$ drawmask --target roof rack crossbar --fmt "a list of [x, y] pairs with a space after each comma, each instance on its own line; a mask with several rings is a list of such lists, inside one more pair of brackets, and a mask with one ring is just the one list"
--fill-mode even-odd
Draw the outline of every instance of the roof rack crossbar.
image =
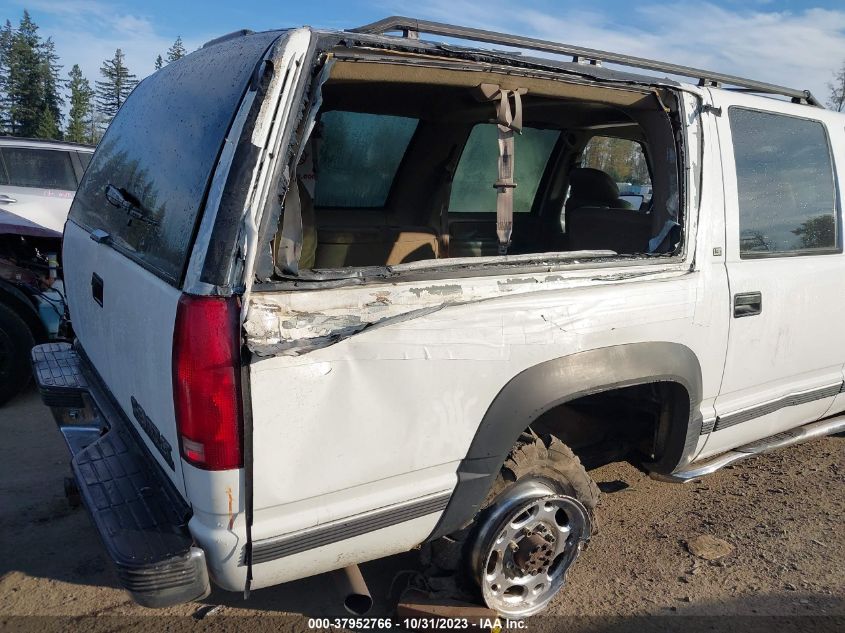
[[701, 86], [727, 85], [740, 87], [753, 92], [786, 96], [797, 102], [804, 102], [810, 105], [821, 106], [809, 90], [799, 90], [773, 84], [681, 65], [539, 39], [400, 16], [392, 16], [348, 31], [357, 33], [383, 35], [393, 31], [399, 31], [406, 37], [418, 39], [420, 33], [497, 45], [509, 46], [543, 52], [570, 56], [575, 60], [609, 63], [635, 68], [666, 73], [696, 79]]

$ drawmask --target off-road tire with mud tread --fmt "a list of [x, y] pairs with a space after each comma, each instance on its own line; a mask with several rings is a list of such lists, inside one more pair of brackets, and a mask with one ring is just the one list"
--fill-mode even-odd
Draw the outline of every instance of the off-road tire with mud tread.
[[430, 583], [435, 587], [440, 586], [447, 592], [457, 592], [454, 597], [466, 597], [466, 591], [476, 585], [469, 575], [469, 549], [478, 519], [498, 496], [519, 480], [528, 477], [543, 478], [561, 494], [572, 496], [582, 503], [589, 513], [594, 535], [596, 530], [595, 509], [599, 501], [600, 491], [572, 450], [556, 437], [550, 435], [543, 438], [533, 434], [523, 433], [503, 464], [477, 517], [468, 525], [459, 531], [426, 544], [423, 549], [423, 560]]
[[600, 491], [572, 450], [555, 436], [548, 435], [544, 438], [524, 433], [505, 461], [484, 503], [483, 508], [490, 506], [498, 496], [514, 483], [526, 477], [539, 477], [556, 486], [560, 493], [574, 497], [586, 507], [595, 526], [595, 509], [599, 501]]

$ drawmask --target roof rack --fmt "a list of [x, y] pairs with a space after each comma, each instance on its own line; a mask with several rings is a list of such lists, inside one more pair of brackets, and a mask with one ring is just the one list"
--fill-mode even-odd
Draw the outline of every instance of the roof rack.
[[802, 103], [822, 107], [809, 90], [798, 90], [764, 82], [750, 80], [731, 75], [648, 59], [527, 37], [400, 16], [393, 16], [350, 30], [358, 33], [382, 35], [392, 31], [400, 31], [405, 38], [416, 39], [422, 33], [496, 45], [502, 45], [569, 56], [576, 62], [597, 64], [604, 62], [630, 67], [666, 73], [696, 79], [699, 85], [710, 87], [733, 86], [752, 92], [786, 96], [796, 103]]

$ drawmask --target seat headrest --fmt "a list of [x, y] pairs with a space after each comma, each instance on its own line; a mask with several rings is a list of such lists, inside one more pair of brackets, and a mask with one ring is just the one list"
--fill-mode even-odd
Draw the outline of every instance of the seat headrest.
[[619, 201], [619, 191], [617, 185], [609, 174], [600, 170], [592, 168], [575, 168], [570, 171], [570, 197], [588, 197], [593, 200], [603, 202], [611, 205]]

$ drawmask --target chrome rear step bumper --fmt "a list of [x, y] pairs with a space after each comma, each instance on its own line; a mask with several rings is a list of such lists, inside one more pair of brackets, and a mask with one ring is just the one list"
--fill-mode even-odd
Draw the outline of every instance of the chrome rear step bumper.
[[845, 432], [845, 415], [840, 415], [835, 417], [822, 420], [768, 437], [737, 448], [710, 459], [699, 462], [694, 462], [684, 469], [667, 475], [656, 473], [650, 473], [651, 477], [657, 480], [672, 483], [686, 483], [703, 477], [725, 467], [750, 457], [770, 452], [774, 450], [802, 443], [814, 439], [838, 433]]

